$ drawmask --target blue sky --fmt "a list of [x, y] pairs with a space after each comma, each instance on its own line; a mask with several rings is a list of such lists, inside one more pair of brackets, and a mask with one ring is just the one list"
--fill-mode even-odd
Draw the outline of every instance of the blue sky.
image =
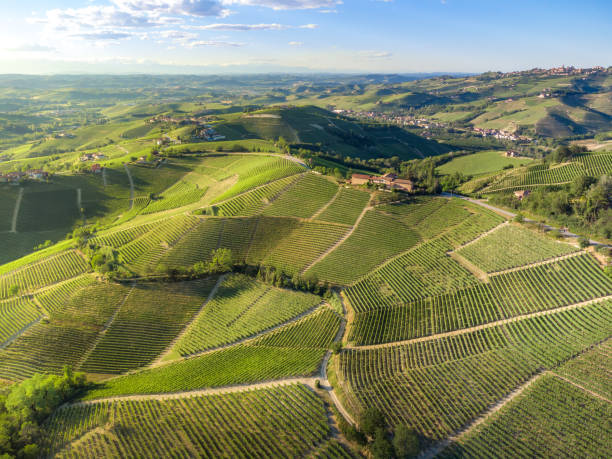
[[535, 67], [612, 65], [612, 0], [511, 0], [138, 0], [3, 0], [0, 21], [0, 73], [60, 73], [64, 72], [123, 73], [137, 72], [164, 73], [299, 72], [480, 72], [490, 70], [508, 71]]

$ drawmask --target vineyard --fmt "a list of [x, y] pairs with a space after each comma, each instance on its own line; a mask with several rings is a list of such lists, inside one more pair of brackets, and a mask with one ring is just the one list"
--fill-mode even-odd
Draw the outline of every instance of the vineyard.
[[85, 259], [74, 251], [67, 251], [16, 270], [0, 276], [0, 299], [9, 297], [11, 287], [17, 286], [21, 294], [74, 277], [89, 271], [90, 268]]
[[340, 188], [338, 194], [326, 209], [317, 216], [317, 220], [333, 223], [337, 223], [349, 225], [354, 225], [359, 215], [369, 202], [370, 194], [366, 192], [349, 188]]
[[562, 184], [570, 182], [579, 176], [586, 175], [595, 177], [612, 173], [612, 154], [608, 153], [591, 153], [578, 156], [574, 161], [550, 167], [539, 164], [519, 169], [502, 176], [501, 178], [483, 189], [483, 192], [495, 192], [536, 186]]
[[187, 205], [198, 201], [203, 197], [207, 190], [207, 187], [202, 188], [195, 184], [185, 181], [179, 181], [166, 190], [156, 199], [152, 201], [143, 209], [142, 214], [148, 214], [167, 210]]
[[390, 425], [406, 423], [429, 439], [436, 440], [444, 438], [468, 423], [488, 407], [525, 382], [542, 368], [552, 368], [572, 357], [588, 346], [609, 336], [612, 317], [612, 304], [608, 301], [575, 309], [518, 321], [488, 329], [418, 343], [371, 350], [350, 350], [340, 355], [339, 370], [345, 383], [344, 389], [357, 413], [365, 407], [377, 406], [385, 414]]
[[[63, 234], [78, 227], [64, 225], [72, 219], [83, 228], [61, 242], [0, 267], [0, 386], [5, 387], [41, 373], [62, 375], [66, 365], [87, 375], [88, 385], [41, 422], [45, 438], [40, 457], [353, 457], [346, 447], [377, 458], [381, 435], [368, 433], [365, 447], [348, 424], [363, 428], [366, 408], [377, 408], [387, 424], [384, 437], [393, 448], [402, 424], [416, 433], [422, 457], [610, 457], [612, 284], [605, 247], [578, 248], [503, 217], [503, 211], [474, 201], [413, 193], [388, 193], [316, 173], [282, 155], [210, 152], [211, 144], [191, 144], [183, 156], [167, 158], [156, 166], [118, 163], [103, 174], [79, 174], [72, 187], [64, 186], [67, 174], [24, 192], [17, 225], [46, 226], [52, 201], [59, 199], [57, 232]], [[490, 191], [569, 181], [580, 174], [612, 173], [612, 154], [590, 153], [554, 167], [539, 163], [498, 173]], [[19, 190], [0, 189], [0, 215], [11, 221]], [[206, 269], [217, 249], [230, 249], [233, 265], [209, 275]], [[220, 119], [252, 119], [245, 113], [213, 109], [210, 124], [232, 131]], [[287, 122], [279, 116], [261, 120], [262, 125]], [[97, 258], [112, 253], [115, 259], [100, 266]], [[148, 143], [129, 145], [139, 156]], [[2, 233], [11, 246], [17, 233]], [[12, 224], [2, 221], [0, 231], [10, 231]], [[231, 149], [233, 140], [218, 145]]]
[[101, 402], [93, 404], [69, 406], [56, 412], [45, 427], [49, 443], [46, 448], [57, 457], [246, 457], [300, 457], [317, 448], [331, 434], [322, 401], [307, 387], [295, 385], [217, 395], [195, 396], [174, 399], [115, 402]]
[[558, 242], [537, 233], [518, 226], [510, 225], [504, 225], [497, 230], [473, 243], [466, 246], [455, 252], [484, 271], [490, 273], [520, 266], [569, 254], [578, 250], [575, 246], [564, 243]]
[[317, 210], [321, 208], [333, 198], [338, 190], [338, 186], [330, 180], [311, 173], [307, 174], [292, 187], [276, 199], [271, 205], [264, 209], [263, 214], [268, 216], [310, 218]]
[[146, 365], [152, 361], [170, 344], [187, 322], [191, 320], [214, 285], [215, 279], [165, 285], [149, 284], [136, 285], [130, 292], [113, 317], [110, 325], [79, 368], [90, 373], [115, 374]]
[[[612, 291], [612, 280], [604, 275], [591, 255], [584, 254], [552, 263], [536, 266], [491, 277], [489, 283], [476, 283], [471, 287], [450, 293], [403, 304], [399, 300], [399, 296], [393, 297], [383, 297], [374, 290], [367, 291], [368, 283], [357, 284], [361, 290], [351, 287], [344, 292], [357, 312], [349, 339], [360, 344], [372, 344], [409, 339], [471, 327], [503, 319], [578, 303], [610, 295]], [[397, 298], [396, 306], [390, 301]]]
[[370, 210], [365, 215], [355, 230], [341, 245], [311, 268], [308, 272], [316, 275], [319, 279], [342, 285], [350, 284], [396, 253], [406, 250], [417, 243], [419, 239], [417, 233], [397, 220], [375, 210]]
[[[317, 372], [329, 344], [337, 332], [340, 323], [336, 320], [334, 327], [329, 314], [316, 311], [297, 322], [273, 331], [268, 335], [264, 335], [250, 343], [236, 345], [180, 361], [109, 380], [86, 395], [86, 400], [119, 395], [174, 392], [229, 385], [252, 383], [259, 381], [311, 375]], [[325, 335], [320, 330], [326, 330], [330, 333]], [[304, 341], [297, 337], [306, 337]]]
[[609, 438], [612, 409], [610, 402], [604, 401], [592, 396], [580, 389], [552, 375], [544, 375], [515, 400], [505, 407], [476, 431], [462, 438], [441, 454], [442, 458], [467, 457], [481, 458], [498, 457], [528, 458], [535, 457], [610, 457], [612, 450]]
[[217, 291], [215, 296], [206, 306], [186, 333], [177, 344], [176, 348], [181, 355], [187, 355], [233, 342], [253, 335], [282, 323], [316, 306], [321, 301], [318, 297], [308, 294], [277, 289], [258, 282], [242, 275], [232, 275], [225, 279]]

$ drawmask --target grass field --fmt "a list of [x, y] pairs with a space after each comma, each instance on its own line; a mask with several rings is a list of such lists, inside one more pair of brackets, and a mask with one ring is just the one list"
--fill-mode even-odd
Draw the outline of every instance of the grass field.
[[511, 166], [516, 167], [528, 164], [533, 160], [529, 158], [522, 158], [506, 157], [504, 151], [485, 151], [455, 158], [439, 167], [437, 169], [440, 174], [446, 175], [450, 175], [458, 172], [464, 175], [479, 175], [502, 170], [505, 166]]

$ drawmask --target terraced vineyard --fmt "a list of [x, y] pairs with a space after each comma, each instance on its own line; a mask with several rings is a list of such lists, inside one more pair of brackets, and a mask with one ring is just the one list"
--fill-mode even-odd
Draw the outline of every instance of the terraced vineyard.
[[[300, 457], [317, 448], [331, 434], [322, 401], [304, 385], [296, 385], [218, 395], [211, 395], [173, 399], [118, 402], [101, 402], [93, 404], [70, 406], [60, 410], [46, 423], [45, 430], [50, 441], [47, 447], [56, 457], [108, 457], [112, 456], [185, 457]], [[337, 446], [330, 451], [343, 449]]]
[[[409, 339], [471, 327], [503, 319], [578, 303], [610, 295], [612, 291], [612, 280], [603, 273], [591, 255], [585, 254], [554, 262], [491, 277], [489, 283], [476, 283], [471, 287], [446, 294], [402, 304], [398, 295], [391, 297], [383, 297], [374, 290], [364, 290], [369, 284], [358, 284], [362, 290], [346, 289], [346, 296], [357, 311], [350, 338], [360, 344], [372, 344]], [[395, 307], [391, 302], [394, 298], [397, 302]]]
[[541, 261], [569, 254], [578, 251], [577, 247], [549, 239], [537, 233], [515, 225], [504, 225], [497, 230], [473, 243], [455, 252], [486, 272], [490, 273]]
[[337, 196], [326, 209], [317, 216], [317, 219], [322, 221], [350, 225], [354, 225], [356, 220], [362, 211], [367, 205], [370, 198], [370, 194], [366, 192], [349, 188], [340, 188]]
[[292, 187], [278, 197], [271, 205], [264, 209], [263, 214], [271, 216], [284, 217], [294, 216], [292, 217], [310, 218], [321, 208], [333, 198], [338, 190], [338, 186], [330, 180], [314, 174], [310, 173], [304, 176]]
[[343, 285], [350, 284], [396, 253], [406, 250], [418, 242], [419, 236], [412, 230], [395, 219], [375, 210], [370, 210], [365, 215], [353, 233], [338, 247], [326, 257], [313, 266], [308, 272], [316, 275], [319, 279]]
[[[205, 388], [248, 383], [292, 377], [312, 375], [316, 373], [326, 352], [328, 344], [336, 334], [339, 326], [330, 327], [330, 315], [316, 311], [295, 324], [291, 324], [265, 335], [251, 343], [238, 345], [146, 370], [107, 381], [97, 389], [90, 391], [84, 398], [90, 399], [138, 393], [145, 394], [184, 391]], [[329, 334], [324, 335], [320, 330], [328, 330]], [[308, 337], [303, 341], [297, 337]], [[282, 347], [277, 343], [284, 343]]]
[[195, 184], [185, 181], [179, 181], [163, 192], [157, 199], [150, 202], [141, 213], [144, 214], [154, 213], [179, 207], [199, 201], [203, 197], [207, 190], [207, 187], [202, 188]]
[[115, 374], [143, 366], [151, 362], [168, 346], [181, 330], [193, 317], [214, 285], [215, 278], [204, 280], [173, 284], [141, 284], [134, 287], [114, 315], [108, 328], [80, 366], [82, 370], [92, 373]]
[[251, 216], [260, 213], [262, 209], [285, 191], [295, 185], [302, 177], [300, 176], [291, 176], [267, 184], [234, 198], [215, 207], [219, 216]]
[[0, 276], [0, 299], [11, 297], [9, 290], [16, 285], [21, 293], [29, 292], [36, 289], [72, 278], [89, 271], [90, 268], [85, 260], [78, 254], [74, 251], [67, 251]]
[[206, 306], [186, 333], [176, 345], [176, 349], [180, 355], [186, 355], [227, 344], [250, 336], [285, 322], [317, 305], [320, 301], [319, 297], [303, 293], [277, 289], [255, 281], [248, 277], [235, 274], [226, 278], [220, 286], [215, 296]]
[[29, 325], [35, 322], [42, 317], [41, 313], [32, 302], [25, 298], [20, 298], [10, 300], [0, 301], [0, 346], [4, 346], [7, 341]]
[[575, 178], [582, 175], [595, 176], [612, 173], [612, 154], [608, 153], [591, 153], [578, 156], [574, 161], [548, 168], [544, 165], [539, 164], [517, 170], [505, 175], [500, 179], [487, 187], [482, 191], [487, 192], [493, 192], [537, 186], [569, 183]]
[[355, 410], [373, 406], [379, 407], [393, 426], [403, 421], [429, 439], [436, 440], [444, 438], [467, 424], [487, 408], [533, 376], [541, 368], [553, 368], [589, 346], [609, 336], [612, 319], [612, 304], [608, 301], [580, 308], [518, 321], [476, 332], [461, 334], [419, 343], [369, 350], [350, 350], [340, 355], [339, 370], [345, 383], [344, 389]]
[[609, 440], [609, 425], [612, 414], [611, 403], [592, 396], [580, 389], [552, 375], [544, 375], [521, 395], [475, 431], [464, 437], [441, 454], [442, 458], [463, 457], [477, 458], [500, 457], [530, 458], [535, 456], [540, 457], [609, 457], [612, 453], [612, 446]]

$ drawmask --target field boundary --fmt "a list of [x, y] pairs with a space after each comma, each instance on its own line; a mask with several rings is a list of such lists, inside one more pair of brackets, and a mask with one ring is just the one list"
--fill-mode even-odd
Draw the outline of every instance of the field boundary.
[[375, 208], [369, 205], [371, 200], [371, 195], [370, 200], [364, 208], [358, 217], [354, 224], [345, 235], [340, 238], [335, 244], [330, 247], [312, 262], [307, 266], [300, 271], [302, 275], [315, 266], [324, 259], [346, 241], [354, 232], [367, 212]]
[[15, 204], [14, 212], [13, 213], [10, 232], [13, 233], [17, 233], [17, 225], [18, 217], [23, 197], [24, 193], [24, 188], [20, 188]]
[[75, 365], [75, 368], [80, 368], [87, 360], [96, 348], [114, 322], [119, 312], [122, 308], [128, 299], [135, 288], [137, 283], [133, 283], [132, 286], [114, 312], [97, 336], [90, 347], [81, 358]]
[[342, 188], [342, 187], [338, 186], [338, 188], [334, 196], [325, 204], [312, 215], [309, 219], [310, 220], [316, 220], [318, 216], [324, 212], [332, 203], [336, 201], [339, 195]]
[[418, 459], [432, 459], [458, 439], [472, 431], [513, 400], [520, 395], [537, 380], [549, 372], [547, 371], [540, 371], [509, 393], [504, 397], [491, 406], [479, 416], [460, 429], [447, 438], [431, 448], [419, 454]]
[[129, 182], [130, 185], [129, 210], [132, 210], [133, 208], [135, 195], [133, 178], [132, 177], [131, 173], [127, 164], [124, 164], [124, 166]]
[[460, 329], [406, 340], [383, 343], [370, 345], [354, 346], [347, 345], [346, 349], [365, 350], [378, 349], [424, 342], [477, 331], [502, 325], [513, 322], [540, 316], [548, 315], [585, 306], [594, 303], [606, 301], [612, 299], [612, 294], [606, 296], [595, 298], [581, 302], [550, 309], [519, 315], [467, 328]]
[[187, 323], [181, 332], [172, 340], [164, 351], [159, 355], [157, 359], [152, 362], [148, 367], [155, 367], [160, 365], [165, 357], [169, 354], [176, 343], [191, 330], [195, 321], [200, 315], [204, 309], [215, 296], [221, 284], [227, 276], [227, 274], [222, 274], [217, 280], [215, 284], [209, 293], [209, 294], [196, 313], [192, 316], [191, 320]]
[[609, 403], [612, 403], [612, 401], [601, 395], [579, 384], [564, 376], [560, 375], [553, 371], [549, 371], [552, 375], [578, 388], [592, 396]]
[[588, 254], [589, 252], [585, 250], [580, 250], [575, 252], [550, 258], [537, 262], [530, 263], [525, 265], [487, 273], [488, 276], [492, 277], [497, 276], [508, 273], [539, 266], [553, 263], [559, 261], [578, 256]]

